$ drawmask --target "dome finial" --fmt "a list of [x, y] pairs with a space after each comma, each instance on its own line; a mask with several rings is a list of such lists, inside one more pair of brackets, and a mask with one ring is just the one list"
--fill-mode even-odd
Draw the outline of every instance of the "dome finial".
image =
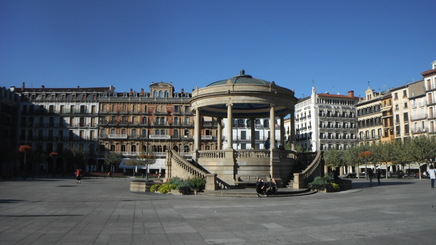
[[240, 72], [240, 75], [243, 76], [245, 75], [245, 70], [243, 68]]

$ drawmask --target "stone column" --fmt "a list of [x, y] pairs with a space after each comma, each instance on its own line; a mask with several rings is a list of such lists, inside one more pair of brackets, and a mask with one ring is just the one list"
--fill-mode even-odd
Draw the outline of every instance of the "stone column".
[[282, 116], [280, 116], [280, 144], [283, 148], [284, 147], [285, 137], [284, 119], [284, 117]]
[[194, 131], [194, 155], [193, 157], [196, 161], [198, 158], [198, 151], [200, 150], [201, 132], [200, 126], [201, 118], [200, 111], [198, 108], [195, 110], [195, 114]]
[[270, 150], [274, 150], [275, 148], [275, 115], [274, 105], [271, 105], [270, 112]]
[[251, 130], [251, 149], [253, 149], [254, 151], [255, 147], [255, 118], [251, 118], [251, 124], [250, 122], [251, 126], [250, 124]]
[[217, 150], [222, 150], [222, 118], [217, 118]]
[[[294, 110], [292, 110], [290, 116], [290, 135], [291, 149], [294, 150], [295, 150], [296, 137], [295, 126], [295, 115]], [[316, 125], [312, 125], [313, 128]], [[312, 117], [314, 117], [313, 114]], [[317, 125], [316, 126], [317, 128]]]
[[228, 103], [227, 106], [227, 121], [228, 119], [227, 126], [227, 135], [228, 139], [227, 140], [228, 144], [227, 149], [233, 149], [233, 133], [232, 135], [233, 125], [232, 108], [233, 104], [232, 103]]

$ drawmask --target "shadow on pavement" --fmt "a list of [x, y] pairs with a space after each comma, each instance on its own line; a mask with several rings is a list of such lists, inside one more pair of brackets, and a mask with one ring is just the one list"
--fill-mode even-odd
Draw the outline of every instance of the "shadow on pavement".
[[373, 180], [372, 185], [372, 187], [369, 181], [369, 179], [366, 183], [365, 181], [359, 182], [352, 182], [352, 188], [355, 189], [370, 188], [375, 187], [379, 187], [397, 185], [404, 185], [413, 184], [413, 182], [392, 181], [384, 182], [382, 180], [381, 185], [378, 185], [378, 184], [377, 180]]

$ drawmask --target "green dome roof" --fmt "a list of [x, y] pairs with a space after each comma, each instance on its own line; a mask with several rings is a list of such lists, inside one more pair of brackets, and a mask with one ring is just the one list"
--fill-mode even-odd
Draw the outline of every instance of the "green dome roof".
[[270, 82], [260, 79], [253, 78], [252, 76], [248, 75], [246, 75], [244, 70], [241, 70], [240, 75], [234, 76], [233, 78], [217, 81], [210, 84], [207, 87], [222, 85], [228, 84], [229, 82], [235, 84], [242, 84], [261, 85], [268, 85], [271, 83]]

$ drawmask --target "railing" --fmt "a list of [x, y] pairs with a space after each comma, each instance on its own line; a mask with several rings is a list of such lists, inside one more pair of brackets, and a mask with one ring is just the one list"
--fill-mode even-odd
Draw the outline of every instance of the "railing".
[[199, 151], [199, 158], [225, 158], [225, 153], [224, 151], [216, 150], [201, 150], [203, 151]]
[[270, 158], [270, 154], [272, 152], [269, 150], [239, 150], [236, 152], [237, 158]]
[[108, 138], [111, 139], [127, 139], [127, 134], [108, 134]]
[[[216, 190], [220, 182], [225, 183], [220, 181], [217, 182], [216, 174], [212, 174], [208, 172], [204, 169], [201, 169], [197, 167], [192, 163], [188, 161], [182, 157], [173, 150], [169, 150], [167, 154], [167, 161], [166, 165], [167, 169], [167, 178], [178, 177], [189, 177], [187, 178], [197, 177], [206, 179], [206, 190]], [[176, 165], [176, 168], [173, 166]]]
[[293, 186], [294, 189], [300, 189], [305, 188], [308, 184], [308, 183], [314, 179], [315, 175], [321, 175], [322, 170], [323, 166], [321, 163], [322, 163], [322, 151], [318, 151], [318, 152], [315, 158], [309, 166], [304, 170], [300, 173], [294, 173], [294, 177]]
[[152, 139], [169, 139], [172, 137], [169, 135], [149, 135], [149, 138]]

